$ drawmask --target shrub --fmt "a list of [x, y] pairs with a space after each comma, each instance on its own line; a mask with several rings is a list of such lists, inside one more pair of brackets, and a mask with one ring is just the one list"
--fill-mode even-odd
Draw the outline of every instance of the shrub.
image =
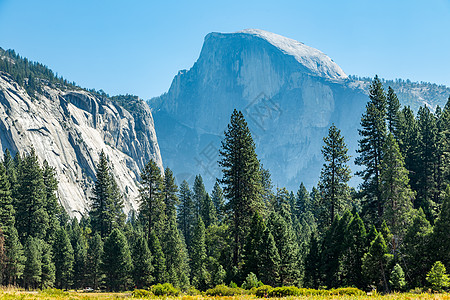
[[247, 291], [237, 287], [236, 288], [225, 286], [227, 285], [217, 285], [217, 286], [213, 288], [206, 291], [206, 295], [211, 296], [232, 296], [245, 294], [249, 293]]
[[294, 286], [288, 286], [286, 287], [277, 287], [270, 290], [268, 294], [269, 297], [278, 297], [295, 296], [299, 296], [300, 294], [300, 289]]
[[151, 290], [155, 296], [176, 296], [180, 294], [180, 290], [179, 290], [171, 285], [173, 284], [167, 283], [163, 283], [165, 284], [159, 284], [152, 286]]
[[238, 287], [236, 283], [232, 281], [231, 281], [229, 285], [229, 287], [233, 288], [237, 288]]
[[261, 298], [266, 297], [270, 294], [269, 293], [273, 288], [269, 285], [263, 285], [257, 288], [256, 289], [254, 294], [258, 297]]
[[198, 290], [195, 288], [191, 286], [186, 292], [186, 294], [190, 296], [195, 296], [203, 294]]
[[315, 289], [303, 288], [299, 288], [298, 291], [299, 291], [299, 295], [305, 296], [316, 295], [330, 295], [330, 291], [322, 289], [319, 290]]
[[142, 289], [135, 289], [132, 293], [132, 297], [137, 298], [144, 298], [153, 296], [153, 293], [150, 291]]
[[427, 283], [428, 282], [431, 286], [431, 288], [435, 291], [441, 291], [446, 288], [448, 287], [450, 282], [449, 277], [446, 273], [446, 269], [444, 265], [440, 261], [436, 261], [432, 267], [430, 271], [426, 276]]
[[343, 288], [339, 288], [328, 291], [330, 295], [349, 295], [354, 296], [365, 295], [367, 294], [363, 291], [357, 288], [351, 287], [345, 287]]

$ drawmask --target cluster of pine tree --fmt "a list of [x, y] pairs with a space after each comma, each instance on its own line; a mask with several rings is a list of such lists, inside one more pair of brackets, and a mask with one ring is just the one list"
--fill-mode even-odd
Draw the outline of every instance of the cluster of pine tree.
[[59, 87], [66, 86], [74, 88], [76, 87], [76, 82], [69, 82], [64, 78], [53, 73], [53, 71], [46, 66], [40, 63], [30, 61], [26, 58], [22, 57], [13, 50], [4, 50], [0, 47], [0, 70], [9, 74], [13, 79], [16, 82], [24, 88], [30, 96], [33, 96], [35, 91], [42, 93], [41, 82], [43, 80], [48, 84], [58, 85]]
[[[252, 136], [242, 113], [234, 110], [221, 147], [219, 164], [223, 174], [209, 194], [206, 190], [201, 175], [196, 176], [192, 188], [185, 180], [178, 188], [171, 169], [160, 170], [152, 160], [141, 170], [139, 209], [126, 216], [123, 212], [123, 200], [105, 153], [100, 153], [90, 210], [79, 220], [69, 218], [59, 204], [56, 195], [57, 183], [53, 169], [46, 163], [40, 166], [34, 152], [13, 158], [7, 151], [0, 166], [0, 247], [1, 283], [34, 288], [55, 287], [64, 289], [90, 287], [95, 289], [124, 290], [135, 287], [140, 288], [167, 282], [184, 290], [191, 286], [203, 290], [225, 283], [243, 283], [249, 275], [273, 286], [301, 286], [315, 288], [353, 286], [363, 289], [375, 288], [385, 292], [425, 286], [441, 276], [450, 265], [450, 187], [449, 141], [450, 123], [450, 100], [444, 109], [432, 112], [426, 107], [421, 108], [416, 118], [409, 107], [402, 109], [393, 90], [384, 91], [381, 83], [376, 76], [370, 88], [370, 100], [361, 121], [359, 155], [356, 160], [363, 183], [358, 191], [347, 186], [351, 172], [344, 138], [337, 126], [331, 125], [322, 150], [324, 163], [318, 185], [309, 192], [302, 183], [296, 194], [284, 188], [274, 190], [268, 170], [264, 169], [257, 157]], [[434, 274], [426, 276], [433, 266]]]

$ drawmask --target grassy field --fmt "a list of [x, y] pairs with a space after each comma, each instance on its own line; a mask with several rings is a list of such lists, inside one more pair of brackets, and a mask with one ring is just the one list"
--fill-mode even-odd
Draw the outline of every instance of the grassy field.
[[[137, 298], [133, 298], [131, 292], [115, 293], [90, 293], [70, 291], [68, 292], [64, 292], [56, 290], [48, 291], [25, 291], [14, 289], [5, 289], [0, 291], [0, 299], [47, 299], [51, 300], [72, 299], [139, 299]], [[421, 294], [403, 293], [401, 294], [377, 295], [355, 296], [341, 296], [337, 295], [329, 296], [303, 296], [297, 297], [271, 298], [272, 299], [281, 299], [285, 300], [302, 299], [315, 299], [319, 300], [344, 299], [395, 299], [423, 299], [450, 300], [450, 293], [440, 294], [431, 294], [425, 293]], [[156, 299], [157, 298], [167, 300], [206, 300], [210, 299], [239, 300], [249, 300], [258, 299], [257, 297], [250, 295], [219, 297], [197, 296], [186, 296], [168, 297], [158, 297], [154, 296], [150, 298]]]

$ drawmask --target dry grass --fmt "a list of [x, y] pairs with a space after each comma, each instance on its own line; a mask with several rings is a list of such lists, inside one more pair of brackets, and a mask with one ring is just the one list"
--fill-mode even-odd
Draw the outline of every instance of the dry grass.
[[[12, 287], [0, 288], [0, 299], [21, 299], [28, 300], [35, 299], [39, 300], [43, 299], [54, 300], [89, 299], [134, 299], [130, 292], [118, 293], [88, 293], [71, 291], [67, 292], [63, 292], [58, 290], [40, 291], [25, 291]], [[400, 294], [378, 295], [352, 296], [340, 296], [336, 295], [330, 296], [304, 296], [296, 297], [274, 298], [269, 298], [275, 300], [299, 300], [303, 299], [324, 300], [328, 300], [337, 299], [342, 300], [353, 299], [360, 300], [367, 299], [371, 300], [378, 299], [387, 299], [385, 300], [396, 299], [406, 300], [419, 299], [450, 300], [450, 293], [434, 294], [425, 293], [421, 294], [402, 293]], [[185, 296], [171, 297], [151, 297], [155, 299], [157, 298], [163, 300], [220, 300], [251, 300], [258, 299], [254, 296], [248, 295], [221, 297], [195, 296]]]

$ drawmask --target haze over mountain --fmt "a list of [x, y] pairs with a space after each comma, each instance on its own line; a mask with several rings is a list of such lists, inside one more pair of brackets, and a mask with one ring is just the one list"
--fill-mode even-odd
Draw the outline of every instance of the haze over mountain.
[[53, 77], [52, 72], [41, 65], [29, 63], [17, 56], [0, 48], [0, 62], [9, 62], [5, 69], [16, 69], [26, 65], [33, 75], [25, 79], [25, 84], [21, 84], [20, 69], [16, 78], [5, 72], [0, 71], [0, 150], [2, 154], [7, 148], [13, 155], [18, 151], [22, 153], [29, 152], [33, 146], [40, 161], [47, 160], [50, 166], [54, 166], [59, 181], [58, 194], [61, 203], [71, 216], [87, 212], [100, 152], [103, 150], [109, 158], [117, 183], [125, 198], [125, 211], [138, 208], [136, 202], [138, 195], [137, 181], [142, 167], [152, 158], [162, 169], [162, 163], [151, 112], [143, 100], [133, 96], [109, 97], [103, 94], [87, 91]]
[[[184, 178], [192, 182], [194, 174], [202, 174], [209, 188], [221, 175], [217, 163], [221, 140], [233, 109], [242, 110], [252, 131], [259, 159], [271, 172], [274, 185], [296, 190], [302, 180], [309, 189], [317, 183], [322, 165], [322, 140], [332, 122], [342, 130], [352, 157], [356, 158], [359, 122], [367, 100], [367, 92], [370, 81], [364, 78], [348, 77], [332, 59], [320, 51], [288, 38], [259, 29], [249, 29], [233, 33], [211, 33], [206, 36], [199, 58], [190, 70], [181, 70], [175, 77], [168, 92], [149, 101], [152, 108], [164, 163], [173, 169], [180, 184]], [[416, 109], [421, 105], [435, 106], [444, 104], [450, 91], [447, 87], [398, 80], [384, 83], [398, 89], [400, 101]]]

